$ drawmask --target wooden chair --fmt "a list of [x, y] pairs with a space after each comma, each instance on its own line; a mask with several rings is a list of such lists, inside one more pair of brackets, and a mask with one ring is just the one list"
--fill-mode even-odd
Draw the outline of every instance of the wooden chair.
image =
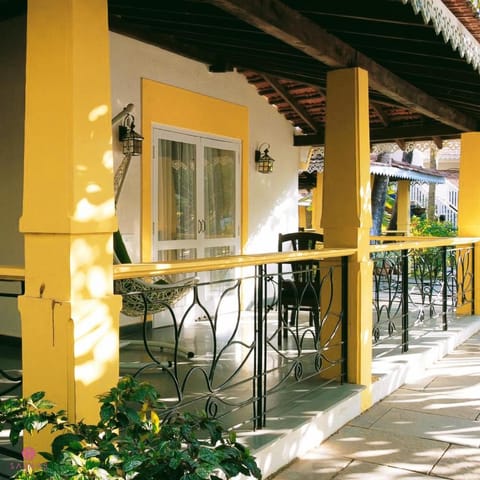
[[[299, 311], [309, 311], [309, 326], [314, 326], [316, 340], [319, 336], [320, 300], [320, 274], [318, 261], [306, 260], [279, 264], [279, 300], [278, 304], [279, 324], [279, 343], [281, 347], [282, 337], [286, 338], [290, 326], [298, 329]], [[314, 249], [323, 242], [323, 235], [318, 233], [302, 231], [278, 235], [278, 252], [291, 250], [296, 251]], [[290, 313], [290, 321], [288, 318]]]

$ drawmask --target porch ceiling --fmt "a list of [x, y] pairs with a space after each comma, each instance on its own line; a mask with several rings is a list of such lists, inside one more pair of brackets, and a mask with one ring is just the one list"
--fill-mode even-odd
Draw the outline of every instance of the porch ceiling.
[[[478, 130], [480, 118], [480, 66], [476, 63], [480, 55], [480, 22], [467, 0], [434, 0], [422, 3], [436, 6], [431, 17], [438, 17], [438, 5], [449, 8], [471, 34], [470, 45], [454, 50], [450, 36], [451, 25], [444, 22], [444, 17], [425, 23], [428, 12], [415, 13], [410, 0], [329, 0], [108, 0], [110, 29], [204, 63], [215, 74], [236, 69], [292, 123], [301, 128], [303, 135], [295, 135], [295, 145], [322, 144], [325, 116], [326, 73], [331, 69], [358, 66], [369, 70], [371, 138], [373, 142], [398, 141], [433, 138], [439, 144], [442, 138], [457, 137], [461, 131]], [[24, 3], [18, 0], [0, 0], [0, 8], [6, 13]], [[472, 61], [471, 51], [478, 55]]]

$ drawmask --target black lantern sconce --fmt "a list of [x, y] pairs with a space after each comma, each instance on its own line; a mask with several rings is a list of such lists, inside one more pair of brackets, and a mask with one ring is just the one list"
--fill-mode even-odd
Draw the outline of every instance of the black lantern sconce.
[[269, 155], [269, 151], [270, 145], [267, 143], [262, 143], [256, 151], [255, 149], [255, 160], [256, 170], [261, 173], [267, 174], [273, 172], [273, 164], [275, 160]]
[[134, 116], [128, 113], [125, 117], [122, 123], [119, 127], [119, 139], [123, 144], [123, 155], [137, 156], [142, 154], [142, 143], [144, 138], [139, 134], [135, 131]]

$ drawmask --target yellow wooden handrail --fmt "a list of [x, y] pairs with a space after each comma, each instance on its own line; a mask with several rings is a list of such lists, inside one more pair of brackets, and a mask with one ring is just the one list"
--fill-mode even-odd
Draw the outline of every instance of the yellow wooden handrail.
[[[346, 256], [350, 256], [356, 253], [356, 249], [350, 248], [323, 248], [315, 250], [308, 250], [292, 252], [267, 253], [196, 259], [197, 260], [181, 260], [169, 262], [126, 264], [113, 265], [113, 276], [115, 280], [146, 277], [184, 273], [192, 273], [269, 264], [311, 259], [316, 260]], [[444, 246], [466, 245], [480, 242], [480, 237], [400, 237], [396, 236], [388, 237], [371, 237], [372, 239], [390, 243], [371, 245], [370, 252], [390, 251], [408, 249], [417, 249]], [[25, 269], [21, 266], [14, 266], [0, 265], [0, 280], [25, 280]]]
[[378, 252], [411, 249], [419, 249], [436, 247], [462, 245], [472, 244], [480, 242], [480, 237], [399, 237], [395, 236], [391, 237], [385, 237], [371, 237], [372, 240], [385, 241], [389, 243], [370, 245], [370, 252]]
[[[190, 273], [253, 266], [265, 264], [270, 264], [310, 259], [317, 260], [353, 255], [356, 251], [355, 249], [328, 248], [317, 250], [307, 250], [301, 251], [243, 255], [196, 259], [197, 260], [181, 260], [169, 262], [126, 264], [118, 264], [113, 266], [113, 276], [115, 280], [130, 278], [150, 277], [162, 275], [169, 275], [183, 273]], [[21, 267], [5, 266], [0, 265], [0, 280], [23, 280], [25, 276], [25, 269]]]
[[14, 266], [0, 265], [0, 280], [20, 281], [24, 280], [25, 276], [25, 271], [24, 267], [18, 266]]
[[352, 255], [356, 253], [356, 249], [328, 248], [330, 249], [308, 250], [301, 251], [229, 256], [223, 257], [205, 258], [194, 260], [186, 260], [157, 263], [128, 264], [114, 265], [114, 279], [136, 278], [183, 273], [192, 273], [204, 271], [209, 271], [269, 264], [311, 259], [318, 260]]

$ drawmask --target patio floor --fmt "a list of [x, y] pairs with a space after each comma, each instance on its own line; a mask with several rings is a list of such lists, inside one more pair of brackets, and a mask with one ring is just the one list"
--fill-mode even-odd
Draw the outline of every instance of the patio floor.
[[[274, 476], [274, 480], [338, 480], [403, 479], [414, 480], [427, 479], [476, 480], [480, 474], [480, 335], [476, 333], [448, 354], [425, 369], [412, 365], [408, 382], [364, 413], [354, 418], [322, 443], [299, 455], [298, 459]], [[431, 345], [438, 342], [439, 338], [431, 340]]]
[[[374, 381], [371, 393], [376, 405], [361, 415], [361, 386], [335, 383], [323, 384], [315, 379], [292, 385], [276, 398], [269, 411], [266, 428], [254, 432], [240, 428], [240, 439], [254, 451], [266, 479], [277, 471], [278, 480], [290, 480], [300, 478], [357, 480], [363, 478], [356, 475], [371, 468], [376, 478], [421, 478], [426, 475], [457, 479], [474, 478], [451, 473], [452, 455], [462, 455], [466, 463], [477, 453], [480, 459], [480, 426], [477, 422], [477, 416], [480, 411], [480, 389], [477, 385], [480, 360], [475, 354], [480, 347], [480, 335], [468, 338], [480, 331], [480, 317], [465, 317], [452, 320], [448, 332], [432, 331], [414, 340], [407, 354], [385, 353], [373, 363]], [[203, 329], [200, 321], [193, 336], [193, 329], [188, 330], [184, 342], [186, 349], [195, 348], [196, 362], [208, 360], [205, 337], [198, 333]], [[0, 360], [9, 368], [20, 368], [20, 348], [8, 344], [0, 349]], [[121, 362], [146, 360], [136, 345], [121, 349]], [[153, 382], [162, 385], [162, 372], [157, 369], [148, 375]], [[152, 332], [153, 339], [169, 339], [165, 329], [157, 329]], [[434, 363], [465, 341], [462, 348], [449, 356], [441, 363]], [[138, 331], [121, 337], [125, 340], [139, 340]], [[2, 470], [8, 472], [15, 467], [15, 463], [2, 464]], [[238, 422], [244, 418], [244, 412], [240, 412]], [[122, 369], [122, 373], [129, 373], [130, 369]], [[168, 357], [168, 350], [161, 353]]]

